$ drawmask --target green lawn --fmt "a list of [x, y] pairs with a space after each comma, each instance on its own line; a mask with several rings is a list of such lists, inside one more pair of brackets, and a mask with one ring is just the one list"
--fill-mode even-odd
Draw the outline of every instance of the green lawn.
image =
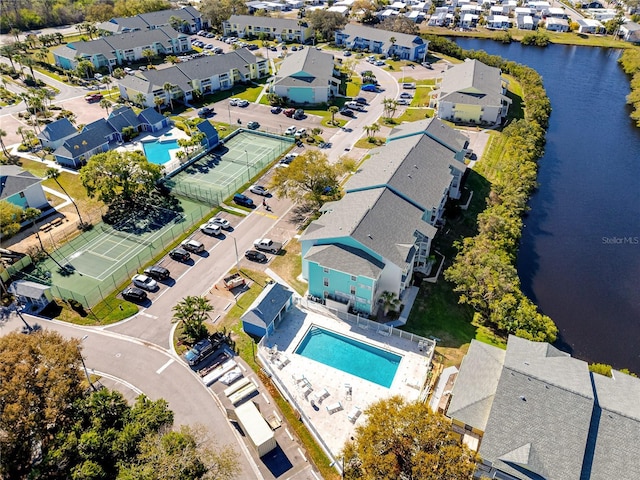
[[298, 294], [304, 295], [308, 288], [308, 284], [298, 279], [302, 271], [301, 248], [299, 241], [292, 239], [285, 245], [285, 254], [276, 256], [269, 267], [286, 281], [290, 285], [295, 289]]
[[371, 149], [376, 148], [385, 144], [385, 138], [379, 137], [374, 137], [370, 138], [365, 136], [357, 141], [354, 145], [354, 148], [360, 148]]
[[412, 122], [420, 120], [424, 120], [426, 118], [430, 118], [434, 116], [434, 112], [433, 109], [427, 108], [408, 108], [402, 115], [396, 118], [397, 123], [408, 122]]

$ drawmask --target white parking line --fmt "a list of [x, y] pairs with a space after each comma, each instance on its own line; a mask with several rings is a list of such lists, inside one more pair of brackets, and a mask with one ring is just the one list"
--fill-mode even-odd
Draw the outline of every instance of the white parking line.
[[174, 362], [174, 359], [170, 359], [161, 367], [155, 372], [158, 374], [160, 374]]

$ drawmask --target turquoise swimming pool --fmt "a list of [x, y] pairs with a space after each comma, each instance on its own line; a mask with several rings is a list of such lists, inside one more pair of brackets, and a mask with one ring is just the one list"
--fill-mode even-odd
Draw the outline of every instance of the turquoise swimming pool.
[[359, 341], [313, 325], [308, 331], [296, 349], [295, 353], [366, 380], [387, 388], [391, 386], [401, 360], [401, 356]]
[[168, 141], [164, 141], [142, 142], [144, 153], [149, 162], [156, 164], [163, 165], [171, 159], [169, 151], [180, 149], [177, 140], [173, 139]]

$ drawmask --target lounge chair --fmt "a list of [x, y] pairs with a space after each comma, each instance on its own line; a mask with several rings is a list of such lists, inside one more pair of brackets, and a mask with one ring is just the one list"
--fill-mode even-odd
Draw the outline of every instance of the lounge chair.
[[296, 374], [292, 374], [292, 378], [295, 384], [298, 384], [303, 381], [306, 380], [305, 375], [301, 373], [294, 373]]
[[281, 370], [287, 365], [291, 362], [287, 356], [283, 356], [283, 357], [279, 359], [276, 363], [276, 366]]
[[310, 384], [307, 384], [302, 387], [301, 392], [302, 396], [306, 399], [313, 390]]
[[321, 404], [324, 399], [330, 396], [330, 395], [326, 388], [323, 389], [323, 390], [316, 392], [313, 396], [314, 399], [317, 404]]
[[343, 409], [343, 408], [340, 402], [339, 401], [327, 406], [326, 407], [326, 408], [330, 415], [331, 414], [332, 414]]
[[359, 406], [354, 406], [347, 415], [348, 418], [351, 423], [355, 423], [359, 417], [361, 415], [362, 411]]

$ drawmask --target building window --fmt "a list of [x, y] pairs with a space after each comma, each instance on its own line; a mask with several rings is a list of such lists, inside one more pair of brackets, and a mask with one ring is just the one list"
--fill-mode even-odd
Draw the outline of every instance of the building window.
[[329, 285], [329, 279], [325, 277], [324, 279], [323, 277], [323, 285], [326, 287], [330, 286]]
[[351, 277], [351, 281], [357, 281], [357, 276], [353, 275]]
[[325, 267], [323, 267], [323, 272], [325, 273], [329, 273], [329, 268]]
[[355, 295], [356, 293], [356, 287], [354, 286], [350, 286], [350, 293], [351, 295]]

